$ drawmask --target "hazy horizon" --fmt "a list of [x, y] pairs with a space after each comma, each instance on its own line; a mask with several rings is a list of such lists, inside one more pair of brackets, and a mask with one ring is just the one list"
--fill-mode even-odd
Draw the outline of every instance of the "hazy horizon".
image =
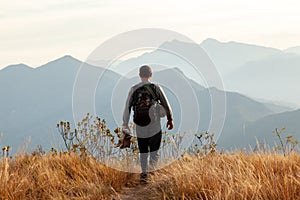
[[[46, 59], [41, 61], [41, 62], [34, 65], [29, 64], [24, 61], [8, 63], [8, 64], [4, 66], [0, 66], [0, 70], [12, 65], [16, 65], [23, 64], [29, 67], [33, 68], [37, 68], [43, 65], [47, 64], [47, 63], [65, 56], [71, 56], [83, 62], [85, 62], [87, 57], [82, 58], [74, 56], [75, 55], [69, 54], [63, 54], [57, 57], [53, 57], [52, 59], [48, 60], [45, 58]], [[232, 40], [230, 41], [221, 41], [217, 39], [209, 37], [200, 42], [197, 44], [201, 44], [204, 41], [210, 39], [216, 40], [221, 43], [224, 44], [232, 42], [239, 43], [239, 44], [252, 45], [262, 47], [271, 48], [276, 49], [280, 51], [283, 51], [291, 48], [298, 47], [300, 48], [300, 44], [299, 46], [294, 46], [288, 47], [284, 49], [280, 49], [275, 47], [268, 46], [264, 46], [257, 44], [244, 43], [244, 42]], [[126, 58], [118, 61], [124, 61], [131, 58], [135, 58], [145, 53], [146, 52], [142, 52], [135, 55], [133, 54], [129, 55], [129, 57], [124, 57]], [[150, 52], [152, 51], [147, 51]], [[1, 60], [0, 62], [1, 64]]]

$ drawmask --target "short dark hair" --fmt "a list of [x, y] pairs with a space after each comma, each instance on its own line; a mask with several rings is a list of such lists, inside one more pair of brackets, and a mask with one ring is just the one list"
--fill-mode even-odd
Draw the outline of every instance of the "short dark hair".
[[139, 70], [139, 74], [141, 78], [148, 78], [152, 76], [152, 71], [151, 67], [147, 65], [142, 65], [144, 66], [141, 66]]

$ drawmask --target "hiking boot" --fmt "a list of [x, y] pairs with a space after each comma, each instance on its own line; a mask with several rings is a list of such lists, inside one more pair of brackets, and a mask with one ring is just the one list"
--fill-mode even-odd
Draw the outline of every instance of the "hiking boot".
[[147, 173], [141, 173], [140, 178], [140, 183], [143, 184], [147, 184]]

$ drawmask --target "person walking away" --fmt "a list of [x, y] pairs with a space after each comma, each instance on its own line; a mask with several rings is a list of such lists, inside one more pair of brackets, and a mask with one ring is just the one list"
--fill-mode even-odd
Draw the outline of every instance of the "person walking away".
[[[141, 82], [131, 87], [128, 94], [123, 115], [123, 129], [129, 130], [128, 124], [129, 122], [131, 110], [134, 111], [133, 120], [136, 125], [136, 129], [138, 145], [140, 153], [140, 162], [142, 171], [141, 176], [141, 182], [145, 182], [147, 178], [147, 173], [155, 169], [159, 156], [158, 151], [160, 147], [162, 135], [161, 126], [161, 118], [166, 115], [167, 119], [167, 125], [168, 130], [172, 130], [174, 126], [172, 116], [172, 111], [170, 105], [166, 96], [162, 88], [157, 84], [151, 82], [152, 75], [152, 71], [151, 67], [147, 65], [144, 65], [139, 68], [139, 74]], [[148, 162], [149, 152], [150, 154], [150, 161], [148, 167]]]

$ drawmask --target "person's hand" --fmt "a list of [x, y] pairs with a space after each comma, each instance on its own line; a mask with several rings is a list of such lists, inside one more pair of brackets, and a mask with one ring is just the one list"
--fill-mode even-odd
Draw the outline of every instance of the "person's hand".
[[166, 127], [167, 125], [168, 130], [172, 130], [174, 126], [173, 121], [168, 121]]
[[123, 125], [122, 128], [123, 131], [125, 129], [130, 130], [128, 125]]

